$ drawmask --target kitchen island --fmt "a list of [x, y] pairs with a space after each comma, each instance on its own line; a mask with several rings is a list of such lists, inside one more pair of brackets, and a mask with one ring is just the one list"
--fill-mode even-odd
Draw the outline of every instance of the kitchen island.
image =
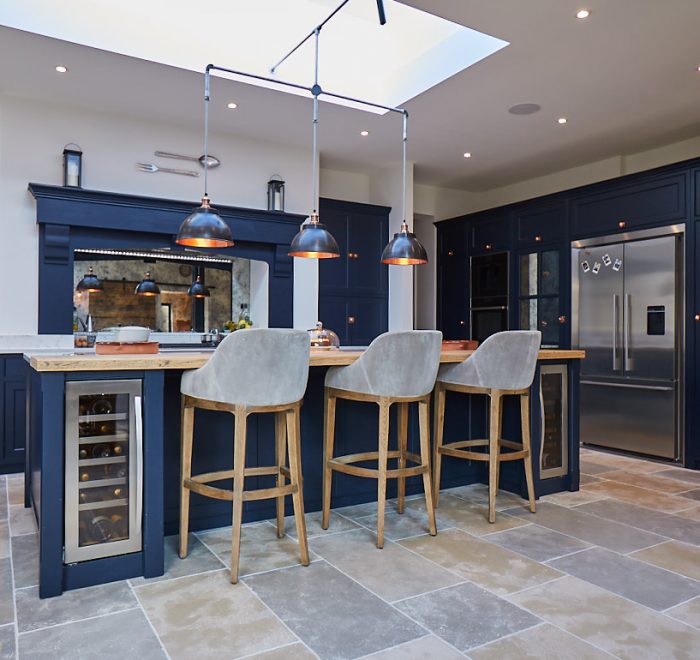
[[[40, 596], [56, 596], [64, 590], [142, 575], [152, 577], [163, 573], [163, 535], [177, 533], [179, 510], [179, 482], [180, 378], [183, 370], [198, 368], [207, 362], [213, 352], [188, 350], [146, 355], [109, 356], [71, 352], [24, 355], [29, 364], [27, 455], [25, 475], [25, 505], [34, 509], [40, 532]], [[581, 351], [541, 350], [531, 398], [531, 427], [536, 494], [578, 489], [578, 386]], [[323, 410], [323, 384], [327, 366], [349, 365], [361, 355], [361, 350], [312, 351], [308, 386], [302, 411], [301, 431], [305, 505], [307, 513], [321, 509]], [[195, 427], [194, 472], [221, 470], [232, 453], [233, 421], [231, 415], [198, 410]], [[376, 443], [378, 419], [374, 406], [343, 400], [337, 409], [336, 446], [339, 453], [370, 451]], [[487, 417], [484, 396], [460, 400], [447, 398], [445, 440], [485, 435]], [[274, 433], [272, 416], [252, 415], [249, 422], [249, 465], [274, 463]], [[192, 531], [230, 525], [231, 504], [192, 495], [190, 525]], [[376, 483], [339, 474], [334, 481], [333, 505], [344, 506], [376, 499]], [[461, 461], [444, 461], [442, 488], [486, 481], [485, 467]], [[501, 487], [522, 494], [525, 486], [521, 465], [505, 463], [501, 472]], [[506, 402], [504, 407], [503, 436], [519, 439], [519, 407]], [[69, 529], [85, 531], [81, 511], [91, 518], [105, 538], [77, 544]], [[245, 522], [274, 517], [274, 502], [247, 502]], [[409, 451], [415, 451], [418, 438], [415, 410], [409, 418]], [[441, 363], [461, 362], [473, 351], [442, 352]], [[419, 478], [407, 479], [407, 493], [420, 492]], [[109, 490], [115, 499], [106, 504], [91, 495]], [[265, 485], [267, 477], [253, 477], [250, 486]], [[395, 496], [395, 484], [390, 484], [388, 496]], [[128, 508], [129, 515], [119, 513], [119, 507]]]

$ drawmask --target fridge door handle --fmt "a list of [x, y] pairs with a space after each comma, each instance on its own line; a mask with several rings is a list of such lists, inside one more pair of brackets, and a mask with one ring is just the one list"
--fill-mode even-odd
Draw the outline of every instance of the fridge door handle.
[[618, 316], [618, 312], [619, 302], [617, 294], [612, 294], [612, 319], [613, 317], [612, 326], [612, 367], [613, 371], [621, 369], [619, 361], [617, 340], [618, 336], [618, 327], [619, 323]]
[[136, 472], [135, 476], [136, 494], [135, 519], [135, 529], [141, 529], [142, 523], [143, 501], [143, 429], [142, 406], [142, 397], [137, 395], [134, 399], [135, 435]]
[[623, 338], [624, 346], [623, 350], [624, 362], [624, 371], [633, 371], [634, 365], [631, 355], [631, 341], [630, 336], [631, 318], [631, 294], [625, 294], [625, 307], [623, 317], [624, 321], [623, 326]]

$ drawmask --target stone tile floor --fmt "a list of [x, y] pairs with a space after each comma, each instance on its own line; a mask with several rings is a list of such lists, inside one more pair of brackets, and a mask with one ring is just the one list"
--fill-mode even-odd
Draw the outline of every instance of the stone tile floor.
[[534, 516], [514, 494], [499, 493], [497, 524], [485, 522], [486, 489], [481, 484], [442, 492], [436, 537], [428, 537], [423, 498], [411, 498], [400, 516], [392, 502], [387, 514], [387, 539], [384, 550], [374, 548], [375, 505], [361, 505], [334, 510], [329, 531], [323, 532], [317, 512], [307, 515], [312, 564], [308, 567], [299, 566], [292, 521], [287, 521], [288, 536], [279, 541], [270, 521], [244, 527], [240, 584], [229, 584], [230, 529], [213, 530], [192, 535], [188, 559], [177, 558], [175, 536], [166, 540], [166, 576], [149, 580], [137, 579], [74, 591], [42, 602], [37, 595], [37, 538], [32, 515], [23, 508], [21, 475], [0, 476], [0, 658], [139, 658], [237, 658], [280, 659], [373, 657], [377, 659], [468, 658], [475, 660], [617, 658], [700, 658], [700, 473], [658, 463], [583, 449], [581, 491], [543, 497]]

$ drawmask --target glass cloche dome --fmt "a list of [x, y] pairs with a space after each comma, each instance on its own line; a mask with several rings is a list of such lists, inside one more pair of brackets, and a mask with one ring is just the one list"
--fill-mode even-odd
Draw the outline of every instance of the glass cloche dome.
[[323, 328], [322, 322], [318, 321], [315, 329], [308, 330], [310, 338], [311, 346], [314, 349], [322, 349], [326, 350], [339, 349], [340, 343], [338, 335], [331, 330]]

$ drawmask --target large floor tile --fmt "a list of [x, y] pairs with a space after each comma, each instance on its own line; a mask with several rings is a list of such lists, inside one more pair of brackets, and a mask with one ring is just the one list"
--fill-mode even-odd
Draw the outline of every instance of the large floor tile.
[[[333, 512], [343, 516], [352, 520], [376, 514], [377, 510], [377, 505], [376, 501], [373, 501], [364, 503], [332, 509]], [[396, 511], [396, 500], [387, 500], [386, 505], [386, 512]]]
[[692, 626], [696, 628], [700, 629], [700, 597], [699, 597], [670, 609], [665, 612], [665, 614]]
[[682, 481], [700, 486], [700, 471], [678, 468], [670, 468], [656, 473], [660, 476], [668, 477], [673, 479]]
[[196, 574], [224, 568], [224, 564], [191, 533], [189, 537], [188, 556], [181, 560], [178, 554], [179, 536], [170, 536], [165, 538], [164, 555], [165, 572], [163, 576], [146, 579], [141, 577], [132, 579], [130, 584], [137, 585], [155, 582], [173, 578]]
[[580, 485], [585, 485], [590, 483], [594, 483], [602, 480], [603, 477], [599, 477], [587, 474], [581, 472], [579, 476]]
[[[540, 499], [540, 502], [552, 503], [561, 506], [569, 507], [578, 506], [589, 502], [598, 501], [607, 497], [607, 496], [601, 493], [593, 493], [583, 489], [574, 492], [566, 491], [545, 496]], [[600, 478], [587, 483], [592, 483], [601, 482]], [[583, 478], [580, 485], [585, 485]]]
[[228, 571], [220, 571], [149, 584], [135, 588], [138, 598], [170, 657], [174, 659], [232, 658], [278, 647], [297, 640], [251, 592], [245, 584], [231, 585]]
[[683, 492], [679, 493], [680, 496], [691, 500], [700, 501], [700, 489], [694, 489]]
[[7, 521], [0, 521], [0, 559], [10, 556], [10, 538], [9, 527]]
[[0, 559], [0, 625], [10, 623], [14, 621], [15, 615], [13, 599], [13, 590], [12, 579], [11, 562], [10, 558]]
[[[424, 512], [414, 508], [410, 508], [407, 503], [403, 514], [399, 514], [396, 510], [386, 511], [384, 519], [384, 533], [385, 539], [394, 541], [428, 533], [429, 529], [427, 516]], [[377, 524], [377, 513], [369, 516], [355, 518], [355, 521], [376, 534]], [[437, 528], [440, 529], [439, 523]]]
[[539, 619], [531, 614], [473, 584], [466, 583], [402, 601], [395, 606], [435, 634], [462, 651], [491, 641], [538, 624]]
[[468, 656], [474, 660], [610, 660], [611, 655], [583, 641], [564, 631], [549, 624], [544, 624], [518, 633], [473, 650], [469, 651]]
[[[321, 510], [316, 512], [306, 513], [305, 517], [307, 532], [307, 539], [328, 535], [360, 528], [358, 524], [349, 519], [339, 515], [331, 511], [329, 519], [329, 527], [326, 531], [321, 527], [322, 515]], [[296, 538], [296, 529], [294, 516], [290, 516], [285, 519], [285, 533], [292, 538]]]
[[460, 582], [461, 578], [392, 542], [387, 542], [382, 550], [375, 548], [376, 536], [367, 530], [361, 530], [312, 539], [311, 547], [318, 555], [377, 595], [389, 601], [395, 601]]
[[697, 658], [700, 647], [700, 632], [668, 617], [625, 599], [589, 583], [573, 577], [567, 577], [511, 596], [509, 600], [574, 635], [625, 660], [658, 660], [662, 658], [673, 658], [677, 660], [689, 660]]
[[[443, 493], [458, 497], [482, 506], [488, 506], [488, 485], [479, 483], [444, 490]], [[518, 495], [504, 490], [498, 490], [496, 501], [496, 509], [499, 510], [516, 507], [527, 507], [527, 501]]]
[[590, 475], [595, 475], [606, 472], [614, 471], [616, 469], [610, 466], [595, 462], [582, 457], [580, 463], [580, 473]]
[[353, 658], [388, 648], [425, 635], [425, 630], [322, 560], [305, 567], [297, 567], [256, 575], [244, 580], [284, 623], [321, 658]]
[[667, 467], [666, 463], [647, 461], [634, 457], [594, 450], [590, 452], [582, 452], [581, 458], [588, 463], [594, 463], [608, 468], [608, 471], [619, 470], [627, 470], [642, 473], [654, 473], [662, 470]]
[[460, 530], [454, 529], [441, 532], [435, 537], [423, 536], [401, 541], [401, 545], [462, 576], [498, 594], [508, 594], [555, 578], [561, 575], [558, 571], [531, 560], [521, 555], [484, 540], [472, 536]]
[[605, 479], [611, 481], [636, 486], [647, 489], [669, 494], [676, 494], [688, 490], [688, 483], [662, 476], [655, 473], [647, 474], [642, 474], [624, 470], [610, 472], [605, 474]]
[[53, 627], [19, 635], [19, 660], [61, 660], [69, 658], [73, 660], [121, 660], [128, 658], [143, 660], [158, 660], [167, 658], [140, 608], [128, 611]]
[[11, 505], [24, 505], [24, 474], [14, 474], [12, 475], [7, 475], [6, 481], [9, 503]]
[[6, 489], [6, 485], [4, 479], [0, 481], [0, 521], [7, 521], [8, 517], [7, 492]]
[[574, 538], [537, 525], [528, 525], [522, 527], [487, 535], [483, 539], [524, 555], [536, 561], [542, 562], [590, 547], [589, 544]]
[[691, 509], [686, 510], [678, 513], [677, 515], [683, 518], [700, 522], [700, 506], [696, 506]]
[[[566, 534], [595, 545], [599, 545], [615, 551], [625, 553], [654, 545], [664, 541], [663, 537], [627, 526], [622, 526], [617, 522], [613, 522], [585, 513], [589, 508], [609, 501], [605, 500], [573, 508], [567, 508], [547, 503], [539, 503], [535, 523], [553, 530]], [[515, 515], [525, 515], [520, 509], [506, 511]]]
[[[633, 527], [684, 542], [700, 546], [700, 521], [696, 522], [682, 516], [666, 514], [631, 504], [610, 499], [577, 507], [574, 511], [579, 511], [586, 514], [592, 514], [608, 520], [633, 526]], [[620, 528], [619, 532], [622, 536], [624, 528]], [[627, 551], [642, 549], [641, 548], [631, 548]], [[624, 536], [629, 535], [626, 530]], [[659, 541], [664, 539], [657, 537]]]
[[700, 548], [674, 541], [670, 541], [663, 544], [639, 551], [630, 555], [632, 557], [686, 576], [696, 580], [700, 580]]
[[[287, 535], [281, 539], [277, 538], [276, 527], [266, 522], [244, 526], [241, 533], [241, 542], [239, 576], [243, 576], [251, 574], [300, 564], [300, 554], [298, 540]], [[198, 538], [212, 551], [217, 555], [226, 566], [230, 568], [231, 546], [231, 527], [197, 533]], [[312, 553], [311, 560], [316, 557]]]
[[[438, 528], [443, 529], [451, 527], [457, 527], [477, 536], [493, 532], [521, 526], [531, 521], [499, 513], [495, 523], [488, 523], [488, 508], [487, 503], [479, 504], [448, 494], [440, 496], [439, 507], [436, 511]], [[406, 504], [408, 508], [425, 513], [425, 500], [414, 500]]]
[[37, 527], [33, 509], [24, 507], [20, 504], [18, 505], [13, 505], [9, 507], [9, 515], [11, 535], [14, 536], [35, 533], [37, 532]]
[[38, 585], [39, 581], [39, 547], [38, 534], [30, 534], [14, 537], [12, 537], [11, 542], [15, 583], [15, 589]]
[[587, 485], [583, 488], [588, 492], [603, 495], [610, 498], [614, 498], [632, 504], [668, 513], [672, 513], [692, 507], [692, 503], [685, 498], [664, 494], [659, 491], [607, 480]]
[[434, 635], [430, 635], [365, 657], [377, 660], [424, 660], [432, 658], [443, 660], [464, 660], [464, 655], [455, 650], [454, 648]]
[[676, 605], [700, 594], [700, 583], [638, 560], [623, 556], [601, 548], [592, 548], [548, 563], [551, 566], [653, 609], [663, 610]]
[[10, 624], [11, 625], [5, 625], [0, 627], [0, 660], [14, 660], [16, 656], [15, 651], [15, 636], [14, 625]]
[[23, 632], [97, 616], [105, 615], [135, 607], [137, 603], [127, 583], [122, 581], [98, 586], [64, 592], [60, 597], [44, 599], [39, 599], [38, 588], [33, 587], [16, 591], [18, 631]]

